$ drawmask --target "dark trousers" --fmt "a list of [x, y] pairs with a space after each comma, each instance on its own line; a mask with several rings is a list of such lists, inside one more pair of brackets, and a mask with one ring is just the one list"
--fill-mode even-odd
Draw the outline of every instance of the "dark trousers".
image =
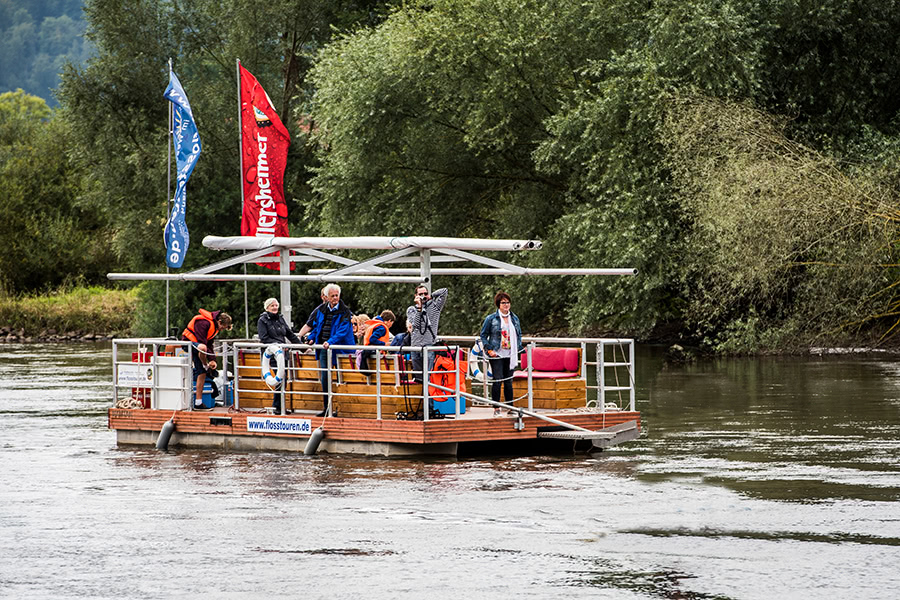
[[[416, 382], [423, 383], [423, 358], [421, 352], [412, 352], [411, 355], [413, 374], [413, 378]], [[434, 365], [436, 358], [436, 353], [432, 351], [429, 354], [428, 369], [429, 371], [433, 370]]]
[[504, 401], [510, 409], [514, 400], [514, 396], [512, 376], [514, 371], [510, 367], [510, 357], [498, 357], [489, 359], [491, 367], [491, 376], [493, 380], [491, 387], [491, 399], [496, 402], [500, 402], [500, 391], [502, 383], [504, 395]]
[[328, 388], [329, 374], [327, 370], [328, 366], [327, 351], [323, 350], [319, 350], [317, 357], [318, 365], [321, 370], [319, 374], [323, 393], [323, 409], [326, 413], [328, 409]]

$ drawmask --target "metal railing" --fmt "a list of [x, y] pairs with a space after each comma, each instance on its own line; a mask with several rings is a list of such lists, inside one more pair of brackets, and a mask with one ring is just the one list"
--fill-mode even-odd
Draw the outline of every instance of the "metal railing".
[[[308, 396], [327, 399], [323, 406], [327, 415], [332, 417], [335, 398], [346, 397], [375, 398], [377, 419], [383, 419], [382, 400], [386, 398], [411, 398], [408, 394], [386, 393], [383, 387], [385, 374], [394, 380], [394, 387], [400, 387], [418, 374], [426, 382], [434, 371], [429, 369], [429, 358], [433, 353], [450, 350], [458, 354], [461, 349], [457, 346], [402, 346], [329, 345], [326, 349], [322, 344], [278, 344], [290, 358], [285, 360], [285, 377], [279, 389], [270, 389], [263, 393], [282, 394], [285, 399], [281, 404], [281, 414], [285, 414], [288, 398]], [[295, 356], [311, 356], [314, 351], [318, 362], [321, 351], [325, 353], [325, 366], [302, 367], [306, 371], [326, 372], [326, 389], [319, 391], [290, 390], [288, 383], [299, 379], [292, 375], [302, 368], [293, 364]], [[261, 390], [241, 387], [241, 371], [257, 371], [256, 366], [240, 365], [239, 352], [246, 351], [261, 353], [269, 345], [258, 342], [233, 342], [232, 347], [233, 362], [236, 366], [235, 407], [240, 408], [240, 397], [242, 392], [257, 392]], [[341, 392], [334, 389], [335, 380], [338, 385], [344, 384], [345, 373], [364, 374], [368, 380], [373, 374], [375, 378], [375, 393]], [[357, 369], [352, 364], [357, 350], [371, 352], [375, 368]], [[429, 410], [423, 409], [431, 405], [430, 388], [435, 387], [434, 383], [422, 384], [422, 392], [412, 397], [423, 399], [421, 404], [424, 420], [429, 420]], [[406, 358], [402, 355], [409, 355], [422, 352], [423, 371], [413, 371], [405, 368]], [[457, 375], [456, 382], [455, 399], [455, 416], [461, 415], [460, 397], [461, 377]], [[339, 356], [347, 357], [351, 363], [351, 367], [345, 367], [335, 358]], [[384, 369], [385, 358], [394, 368]], [[458, 359], [454, 363], [459, 374]]]
[[[542, 337], [522, 336], [528, 365], [525, 369], [527, 384], [528, 410], [533, 410], [533, 350], [538, 347], [566, 345], [570, 347], [576, 344], [580, 351], [580, 377], [586, 379], [585, 392], [585, 406], [595, 408], [602, 412], [609, 410], [624, 410], [622, 392], [628, 391], [628, 411], [635, 411], [635, 344], [632, 338], [592, 338]], [[480, 336], [446, 336], [441, 339], [451, 342], [476, 344]], [[481, 364], [481, 372], [486, 375], [481, 382], [483, 387], [483, 395], [487, 395], [485, 388], [491, 382], [487, 377], [488, 358], [483, 355], [477, 359]], [[618, 403], [608, 402], [609, 393], [617, 393]], [[590, 346], [594, 347], [595, 361], [588, 360]], [[596, 390], [596, 400], [591, 400], [588, 396], [590, 390]], [[606, 349], [612, 350], [611, 360], [607, 361], [610, 356]], [[611, 376], [614, 385], [606, 384]], [[621, 353], [621, 360], [617, 357]]]
[[[281, 344], [287, 355], [300, 355], [318, 351], [325, 352], [325, 367], [304, 367], [303, 370], [327, 371], [327, 390], [315, 391], [291, 390], [287, 384], [301, 367], [286, 359], [285, 383], [272, 393], [283, 393], [285, 399], [307, 396], [327, 397], [327, 414], [332, 415], [335, 396], [375, 397], [377, 419], [383, 419], [382, 398], [410, 398], [408, 394], [384, 393], [385, 376], [399, 388], [406, 377], [421, 374], [425, 382], [433, 372], [428, 368], [430, 354], [447, 350], [445, 345], [418, 347], [337, 345]], [[194, 408], [190, 400], [192, 381], [193, 348], [191, 343], [161, 338], [131, 338], [113, 340], [113, 402], [118, 405], [122, 388], [131, 388], [132, 397], [136, 390], [150, 389], [150, 408], [172, 408], [180, 398], [180, 406]], [[527, 410], [533, 413], [534, 381], [533, 352], [538, 347], [566, 345], [580, 348], [580, 377], [585, 379], [585, 406], [601, 411], [624, 409], [623, 393], [627, 392], [628, 411], [635, 411], [634, 340], [619, 338], [551, 338], [523, 337], [528, 364], [525, 369]], [[463, 391], [457, 360], [464, 353], [473, 358], [461, 344], [476, 343], [478, 336], [446, 336], [443, 340], [457, 344], [448, 347], [457, 354], [455, 389], [448, 389], [430, 382], [422, 385], [422, 418], [429, 421], [431, 387], [453, 394], [457, 418], [462, 412], [460, 403], [467, 399], [490, 406], [518, 409], [490, 400], [487, 356], [477, 357], [485, 377], [476, 383], [481, 383], [481, 395]], [[221, 372], [228, 373], [229, 357], [235, 366], [234, 406], [239, 409], [241, 392], [257, 392], [261, 390], [240, 387], [241, 372], [257, 368], [240, 364], [239, 351], [261, 352], [269, 345], [254, 341], [222, 340], [214, 348], [216, 356], [222, 356]], [[364, 373], [371, 385], [370, 377], [374, 375], [375, 393], [338, 392], [334, 388], [335, 379], [341, 385], [346, 372]], [[352, 363], [356, 349], [371, 352], [376, 366], [362, 371], [342, 366], [334, 357], [339, 354], [348, 357]], [[406, 370], [400, 356], [422, 351], [424, 373]], [[120, 351], [130, 347], [137, 353], [138, 362], [119, 360]], [[590, 346], [594, 347], [594, 361], [588, 360]], [[618, 402], [609, 402], [609, 394], [615, 394]], [[146, 399], [146, 393], [137, 391], [138, 398]], [[596, 390], [595, 400], [590, 398], [590, 390]], [[281, 403], [282, 415], [286, 409], [287, 401]]]

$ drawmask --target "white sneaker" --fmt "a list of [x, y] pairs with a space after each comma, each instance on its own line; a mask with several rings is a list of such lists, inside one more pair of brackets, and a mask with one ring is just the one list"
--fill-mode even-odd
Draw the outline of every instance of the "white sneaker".
[[502, 415], [500, 409], [495, 408], [494, 410], [493, 417], [501, 417]]

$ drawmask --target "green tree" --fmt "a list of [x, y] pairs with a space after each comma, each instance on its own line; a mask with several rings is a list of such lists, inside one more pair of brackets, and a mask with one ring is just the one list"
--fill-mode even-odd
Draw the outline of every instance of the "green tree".
[[80, 175], [67, 156], [70, 139], [66, 123], [52, 114], [43, 100], [19, 91], [0, 94], [0, 211], [5, 217], [0, 222], [0, 240], [5, 250], [0, 256], [0, 283], [9, 291], [19, 293], [55, 287], [71, 279], [99, 282], [112, 265], [112, 256], [107, 241], [109, 234], [103, 219], [93, 211], [82, 209], [76, 202]]
[[[314, 158], [305, 150], [304, 137], [291, 115], [310, 93], [305, 76], [315, 52], [334, 35], [334, 27], [349, 27], [358, 19], [375, 22], [378, 2], [278, 1], [261, 4], [243, 0], [128, 3], [127, 10], [120, 0], [89, 0], [84, 8], [89, 25], [87, 35], [98, 51], [82, 68], [71, 64], [64, 71], [59, 95], [66, 120], [71, 124], [76, 142], [74, 158], [83, 171], [80, 203], [99, 211], [114, 224], [113, 249], [126, 267], [134, 271], [161, 271], [164, 267], [162, 232], [167, 216], [167, 150], [171, 141], [167, 134], [168, 103], [162, 95], [167, 83], [167, 62], [170, 57], [190, 101], [204, 148], [188, 185], [186, 220], [192, 238], [183, 269], [187, 270], [215, 259], [200, 243], [205, 235], [237, 235], [240, 231], [241, 199], [239, 169], [235, 59], [239, 57], [269, 93], [293, 137], [284, 184], [292, 233], [301, 234], [306, 230], [302, 207], [308, 196], [306, 181]], [[173, 313], [179, 321], [195, 314], [197, 305], [238, 306], [244, 302], [242, 285], [181, 284], [171, 286]], [[161, 332], [165, 302], [161, 302], [143, 318], [146, 332]], [[165, 286], [155, 285], [147, 293], [160, 298]]]

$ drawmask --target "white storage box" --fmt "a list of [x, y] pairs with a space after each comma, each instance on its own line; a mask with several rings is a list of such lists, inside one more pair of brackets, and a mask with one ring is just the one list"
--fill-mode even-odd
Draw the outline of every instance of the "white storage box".
[[157, 357], [158, 383], [156, 409], [183, 410], [188, 409], [191, 387], [191, 367], [187, 356], [162, 356]]

